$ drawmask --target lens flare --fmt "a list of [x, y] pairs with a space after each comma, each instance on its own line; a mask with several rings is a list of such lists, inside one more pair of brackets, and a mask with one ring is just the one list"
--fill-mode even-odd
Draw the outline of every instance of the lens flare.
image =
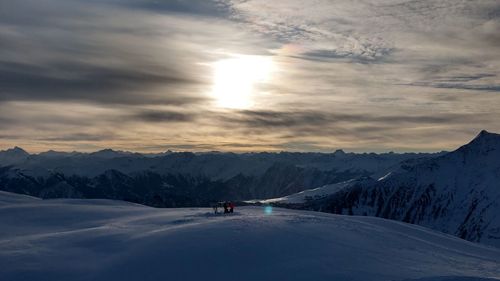
[[273, 209], [272, 206], [267, 206], [264, 208], [264, 212], [267, 216], [268, 215], [272, 214]]

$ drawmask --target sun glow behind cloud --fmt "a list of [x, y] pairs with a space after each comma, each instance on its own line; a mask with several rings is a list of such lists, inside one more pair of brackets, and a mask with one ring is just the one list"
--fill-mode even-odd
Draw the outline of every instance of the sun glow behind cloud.
[[[105, 148], [157, 152], [166, 150], [219, 151], [330, 151], [339, 148], [355, 151], [413, 151], [448, 150], [460, 145], [481, 130], [500, 131], [500, 58], [499, 15], [499, 0], [385, 1], [316, 0], [314, 6], [306, 1], [229, 0], [155, 1], [7, 0], [0, 10], [0, 78], [0, 150], [19, 145], [30, 151], [57, 150], [93, 150]], [[24, 17], [35, 13], [38, 17]]]
[[267, 82], [271, 79], [271, 75], [274, 69], [273, 57], [249, 55], [238, 55], [230, 58], [218, 61], [213, 64], [214, 73], [212, 94], [218, 107], [237, 109], [251, 108], [258, 93], [258, 84]]

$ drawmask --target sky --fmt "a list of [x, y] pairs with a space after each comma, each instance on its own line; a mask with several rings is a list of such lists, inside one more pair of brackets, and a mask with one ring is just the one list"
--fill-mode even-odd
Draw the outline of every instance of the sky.
[[51, 149], [65, 151], [93, 151], [105, 148], [145, 152], [175, 151], [333, 151], [337, 149], [359, 152], [451, 150], [467, 142], [483, 129], [500, 133], [500, 2], [496, 0], [309, 0], [60, 0], [0, 0], [0, 150], [18, 145], [33, 153]]

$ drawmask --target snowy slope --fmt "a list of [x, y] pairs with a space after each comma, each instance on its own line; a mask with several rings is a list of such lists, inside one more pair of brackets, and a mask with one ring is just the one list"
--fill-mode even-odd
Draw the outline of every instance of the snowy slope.
[[[0, 280], [218, 280], [222, 279], [247, 280], [373, 280], [388, 280], [469, 281], [500, 277], [500, 250], [462, 240], [417, 226], [377, 218], [344, 216], [303, 211], [276, 209], [267, 215], [262, 208], [254, 207], [237, 208], [237, 213], [230, 216], [212, 215], [209, 209], [157, 209], [110, 200], [42, 200], [0, 192]], [[476, 279], [468, 279], [463, 276], [472, 276]]]
[[500, 135], [482, 131], [474, 140], [453, 152], [407, 167], [405, 171], [399, 171], [371, 183], [356, 182], [325, 199], [321, 199], [311, 203], [306, 209], [319, 209], [339, 214], [367, 215], [392, 219], [417, 224], [455, 235], [468, 240], [492, 245], [500, 247], [500, 219], [498, 215], [500, 211]]
[[42, 199], [34, 197], [12, 193], [1, 191], [0, 192], [0, 207], [9, 205], [13, 205], [19, 203], [25, 203], [25, 202], [34, 200], [34, 201]]
[[325, 185], [314, 189], [309, 189], [283, 197], [275, 198], [264, 200], [251, 200], [246, 202], [251, 203], [255, 203], [268, 204], [272, 203], [291, 204], [301, 204], [306, 202], [309, 200], [317, 200], [336, 193], [345, 188], [347, 188], [356, 181], [352, 180], [343, 182], [334, 184]]

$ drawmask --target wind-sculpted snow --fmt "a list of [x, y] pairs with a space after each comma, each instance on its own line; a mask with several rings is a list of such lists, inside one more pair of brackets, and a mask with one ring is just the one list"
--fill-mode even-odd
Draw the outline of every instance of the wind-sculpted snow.
[[[500, 250], [466, 241], [418, 226], [371, 217], [355, 217], [275, 208], [269, 215], [260, 207], [238, 207], [233, 215], [213, 215], [210, 209], [157, 209], [123, 202], [104, 200], [42, 200], [5, 193], [0, 194], [0, 231], [0, 280], [107, 280], [216, 280], [220, 279], [255, 280], [364, 280], [484, 281], [488, 278], [500, 277]], [[14, 197], [17, 202], [7, 203]], [[440, 276], [454, 276], [447, 279]]]

